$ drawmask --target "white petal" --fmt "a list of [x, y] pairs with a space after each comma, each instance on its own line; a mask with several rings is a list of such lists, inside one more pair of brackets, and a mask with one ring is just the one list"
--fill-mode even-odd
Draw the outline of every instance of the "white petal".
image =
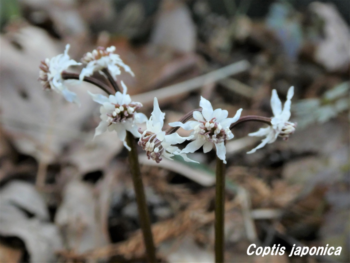
[[281, 116], [284, 121], [288, 121], [291, 115], [290, 108], [291, 110], [291, 100], [294, 94], [294, 88], [293, 86], [288, 90], [287, 97], [287, 101], [285, 102], [282, 114], [282, 116]]
[[99, 94], [94, 94], [89, 91], [88, 92], [88, 93], [92, 98], [94, 101], [100, 104], [105, 104], [103, 103], [109, 102], [109, 100], [106, 96]]
[[213, 143], [209, 141], [205, 142], [205, 143], [203, 147], [203, 152], [206, 153], [212, 150], [213, 146]]
[[194, 129], [195, 126], [199, 124], [197, 121], [189, 121], [185, 123], [177, 122], [175, 122], [169, 123], [169, 126], [174, 127], [180, 127], [184, 129], [185, 130], [190, 130]]
[[95, 130], [95, 134], [94, 137], [95, 137], [101, 134], [107, 130], [107, 124], [108, 126], [107, 122], [101, 121], [98, 126], [97, 126]]
[[272, 92], [271, 101], [271, 106], [274, 116], [277, 116], [281, 114], [282, 112], [282, 105], [281, 101], [278, 96], [276, 91], [275, 88]]
[[228, 111], [227, 110], [217, 109], [215, 111], [214, 109], [213, 118], [216, 118], [216, 122], [220, 122], [225, 119], [226, 119], [228, 115]]
[[238, 110], [233, 118], [229, 118], [225, 119], [222, 121], [220, 123], [224, 129], [228, 128], [232, 123], [237, 122], [241, 115], [243, 109], [242, 108]]
[[219, 143], [215, 144], [216, 148], [216, 152], [219, 159], [221, 159], [226, 165], [226, 148], [224, 142]]
[[142, 136], [141, 135], [138, 130], [139, 127], [131, 122], [126, 122], [124, 125], [126, 130], [132, 133], [134, 137], [138, 138]]
[[109, 98], [112, 103], [121, 105], [123, 101], [123, 94], [118, 91], [114, 96], [112, 95], [109, 96]]
[[76, 93], [73, 92], [67, 89], [63, 89], [62, 92], [62, 94], [67, 101], [76, 103], [76, 104], [80, 105], [78, 98], [76, 94]]
[[135, 113], [134, 116], [134, 122], [138, 124], [140, 124], [146, 122], [147, 122], [148, 119], [147, 118], [145, 114], [141, 113]]
[[199, 149], [199, 148], [203, 146], [206, 141], [205, 139], [197, 138], [197, 139], [188, 144], [181, 152], [184, 153], [193, 153]]
[[114, 110], [115, 108], [116, 107], [109, 102], [107, 102], [103, 104], [103, 108], [104, 108], [106, 113], [108, 113]]
[[270, 139], [268, 138], [270, 137], [265, 137], [267, 138], [263, 139], [261, 143], [255, 148], [248, 152], [247, 153], [247, 154], [251, 154], [256, 152], [256, 150], [260, 149], [266, 145]]
[[155, 96], [154, 101], [154, 106], [152, 114], [151, 114], [154, 127], [156, 124], [160, 124], [160, 126], [162, 129], [164, 122], [165, 113], [161, 112], [161, 110], [160, 110], [157, 98]]
[[162, 132], [158, 132], [156, 136], [157, 139], [161, 141], [163, 141], [166, 135], [165, 131], [160, 131]]
[[210, 121], [212, 118], [213, 112], [213, 108], [210, 102], [204, 98], [202, 96], [200, 102], [200, 107], [202, 107], [202, 113], [204, 117], [207, 121]]
[[79, 80], [82, 81], [83, 81], [84, 77], [87, 77], [92, 75], [94, 71], [94, 67], [92, 63], [90, 63], [84, 68], [83, 68], [79, 76]]
[[194, 111], [193, 114], [193, 118], [198, 121], [204, 121], [204, 119], [202, 113], [198, 111]]
[[269, 133], [272, 128], [271, 127], [267, 127], [265, 128], [261, 128], [256, 132], [247, 134], [250, 136], [253, 136], [258, 137], [265, 136]]
[[199, 162], [193, 160], [187, 157], [187, 155], [182, 153], [183, 154], [177, 154], [180, 155], [186, 162], [190, 162], [199, 163]]
[[187, 139], [186, 137], [182, 137], [178, 135], [178, 133], [174, 132], [176, 133], [173, 133], [169, 135], [165, 135], [165, 142], [167, 142], [171, 144], [178, 144], [182, 143]]

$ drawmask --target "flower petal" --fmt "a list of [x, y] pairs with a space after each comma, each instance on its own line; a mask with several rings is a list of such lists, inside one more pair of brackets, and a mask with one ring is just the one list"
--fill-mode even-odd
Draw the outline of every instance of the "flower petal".
[[269, 141], [269, 137], [265, 137], [267, 138], [263, 139], [259, 145], [250, 151], [246, 153], [248, 154], [251, 154], [256, 152], [256, 150], [263, 148], [268, 142]]
[[225, 165], [226, 163], [226, 148], [224, 142], [222, 142], [215, 144], [216, 146], [216, 153], [218, 158], [222, 160]]
[[261, 128], [256, 132], [247, 134], [250, 136], [253, 136], [258, 137], [265, 136], [269, 133], [272, 128], [271, 127], [267, 127], [265, 128]]
[[182, 153], [193, 153], [199, 149], [199, 148], [203, 146], [206, 141], [205, 139], [197, 138], [197, 139], [188, 144], [181, 152]]
[[206, 99], [202, 97], [201, 98], [200, 103], [200, 107], [202, 107], [202, 113], [204, 117], [207, 121], [210, 121], [212, 118], [213, 112], [213, 108], [210, 102]]
[[274, 116], [277, 116], [281, 114], [282, 112], [282, 105], [281, 101], [278, 96], [276, 91], [275, 88], [272, 92], [271, 101], [271, 106]]
[[204, 121], [204, 119], [202, 113], [198, 111], [194, 111], [193, 114], [193, 118], [198, 121]]
[[123, 96], [121, 105], [122, 104], [127, 104], [131, 103], [131, 99], [130, 95], [127, 94], [127, 86], [123, 83], [125, 82], [121, 81], [121, 84], [123, 88]]
[[182, 137], [177, 133], [173, 133], [169, 135], [165, 135], [165, 140], [167, 143], [174, 144], [178, 144], [182, 143], [188, 139], [187, 137]]
[[216, 118], [216, 122], [220, 122], [225, 119], [226, 119], [228, 115], [228, 111], [227, 110], [218, 109], [214, 110], [213, 116], [211, 117]]
[[243, 108], [239, 109], [236, 113], [234, 117], [225, 119], [220, 122], [220, 123], [224, 129], [228, 128], [232, 123], [237, 122], [241, 115], [243, 109], [241, 109]]
[[108, 126], [107, 122], [103, 121], [101, 121], [98, 126], [97, 126], [95, 130], [95, 134], [94, 137], [95, 137], [101, 134], [107, 130], [107, 126]]
[[213, 143], [209, 141], [205, 142], [205, 143], [203, 147], [203, 152], [206, 153], [212, 150], [213, 146]]
[[294, 88], [292, 85], [288, 91], [287, 96], [287, 100], [284, 105], [283, 111], [282, 112], [282, 116], [281, 116], [284, 121], [288, 121], [291, 115], [291, 110], [290, 112], [291, 106], [291, 100], [294, 94]]
[[186, 154], [182, 153], [183, 154], [177, 154], [179, 155], [185, 160], [183, 161], [189, 162], [200, 163], [198, 162], [193, 160], [189, 158], [188, 158]]
[[154, 106], [152, 114], [151, 113], [153, 125], [156, 126], [158, 124], [160, 124], [161, 129], [162, 128], [164, 124], [164, 121], [165, 113], [161, 112], [161, 110], [160, 110], [157, 98], [155, 96], [154, 101]]
[[91, 96], [94, 101], [100, 104], [105, 104], [103, 103], [109, 102], [109, 99], [105, 96], [101, 94], [94, 94], [89, 91], [88, 90], [88, 94]]
[[169, 126], [174, 127], [180, 127], [184, 129], [185, 130], [190, 130], [194, 129], [195, 126], [199, 124], [197, 121], [189, 121], [185, 123], [177, 122], [175, 122], [169, 123]]
[[148, 119], [147, 118], [145, 114], [141, 113], [135, 113], [134, 116], [134, 121], [136, 124], [140, 124], [146, 122], [147, 122]]
[[76, 94], [77, 93], [75, 93], [71, 91], [66, 88], [62, 90], [62, 94], [67, 101], [77, 103], [75, 104], [80, 105], [80, 103]]

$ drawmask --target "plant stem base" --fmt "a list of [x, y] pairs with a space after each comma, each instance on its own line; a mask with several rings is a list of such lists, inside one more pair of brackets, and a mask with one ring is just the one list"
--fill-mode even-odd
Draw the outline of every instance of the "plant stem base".
[[222, 160], [217, 157], [216, 164], [216, 188], [215, 211], [215, 263], [224, 263], [224, 249], [225, 245], [224, 236], [224, 221], [225, 207], [224, 209], [225, 201], [225, 166]]

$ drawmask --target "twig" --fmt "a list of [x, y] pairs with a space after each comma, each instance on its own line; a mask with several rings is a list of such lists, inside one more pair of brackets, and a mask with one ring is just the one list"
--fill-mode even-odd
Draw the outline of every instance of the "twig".
[[[106, 85], [106, 84], [99, 80], [95, 78], [91, 77], [84, 77], [84, 81], [95, 85], [96, 86], [100, 88], [108, 94], [112, 94], [109, 86]], [[79, 80], [79, 74], [75, 73], [63, 72], [62, 74], [62, 78], [66, 80], [70, 79]]]
[[116, 92], [121, 91], [117, 83], [113, 78], [109, 71], [108, 72], [108, 68], [107, 70], [106, 68], [101, 71], [106, 75], [108, 79], [115, 91]]
[[139, 101], [145, 106], [151, 106], [153, 102], [154, 97], [157, 97], [159, 102], [163, 102], [167, 100], [172, 100], [175, 96], [190, 92], [200, 88], [204, 85], [223, 79], [229, 76], [243, 72], [247, 70], [250, 66], [248, 61], [242, 60], [219, 69], [195, 78], [176, 84], [166, 87], [145, 93], [137, 95], [133, 97], [134, 101]]

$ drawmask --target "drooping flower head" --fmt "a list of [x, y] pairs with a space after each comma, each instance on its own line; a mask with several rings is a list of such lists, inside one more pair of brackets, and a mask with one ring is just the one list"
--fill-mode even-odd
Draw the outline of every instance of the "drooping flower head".
[[282, 111], [282, 105], [281, 101], [278, 96], [276, 90], [272, 91], [271, 103], [271, 107], [274, 115], [271, 119], [271, 126], [264, 128], [259, 129], [256, 133], [250, 133], [249, 136], [255, 136], [259, 137], [266, 136], [258, 146], [252, 150], [246, 153], [250, 154], [253, 153], [257, 150], [265, 146], [266, 144], [275, 142], [278, 136], [283, 138], [284, 140], [288, 140], [290, 134], [294, 133], [296, 126], [296, 124], [288, 121], [291, 115], [291, 100], [294, 94], [294, 87], [290, 87], [287, 94], [287, 98]]
[[210, 152], [215, 144], [217, 155], [226, 164], [226, 152], [225, 141], [232, 139], [234, 136], [230, 129], [230, 125], [239, 119], [243, 109], [239, 109], [233, 118], [227, 118], [228, 114], [227, 110], [218, 109], [214, 110], [210, 102], [201, 96], [200, 105], [202, 108], [202, 113], [196, 110], [193, 114], [194, 121], [189, 121], [185, 123], [177, 122], [170, 123], [169, 125], [173, 127], [180, 127], [186, 130], [193, 130], [190, 137], [193, 141], [186, 146], [182, 151], [182, 153], [192, 153], [194, 152], [203, 146], [203, 153]]
[[74, 92], [70, 91], [65, 84], [70, 83], [77, 82], [73, 80], [64, 80], [62, 77], [62, 72], [66, 70], [71, 66], [82, 65], [69, 57], [68, 52], [71, 45], [67, 44], [64, 53], [56, 56], [50, 59], [48, 58], [41, 62], [39, 73], [39, 79], [41, 83], [45, 89], [51, 89], [63, 95], [67, 101], [72, 102], [79, 103], [77, 96]]
[[81, 81], [87, 76], [91, 76], [94, 72], [98, 71], [102, 74], [101, 69], [107, 69], [114, 79], [116, 81], [117, 76], [121, 74], [120, 68], [122, 68], [133, 76], [135, 74], [131, 71], [130, 67], [125, 64], [124, 63], [119, 56], [119, 55], [114, 53], [116, 49], [114, 46], [108, 47], [110, 48], [99, 47], [91, 52], [89, 52], [82, 58], [82, 62], [87, 66], [82, 70], [79, 77]]
[[127, 88], [125, 84], [121, 82], [123, 89], [123, 93], [117, 91], [115, 95], [110, 95], [109, 97], [99, 94], [94, 94], [90, 92], [89, 93], [92, 97], [94, 101], [102, 105], [100, 108], [100, 115], [101, 121], [95, 131], [95, 137], [106, 131], [116, 131], [120, 140], [121, 140], [126, 148], [130, 151], [130, 147], [126, 144], [125, 140], [126, 136], [126, 131], [130, 132], [137, 138], [141, 136], [138, 130], [139, 129], [138, 125], [147, 121], [147, 117], [142, 113], [135, 112], [143, 105], [138, 102], [133, 102], [130, 97], [127, 93]]
[[147, 122], [147, 126], [140, 139], [138, 143], [146, 152], [148, 159], [152, 159], [158, 163], [162, 160], [162, 156], [169, 159], [175, 155], [179, 155], [183, 157], [185, 161], [192, 161], [184, 154], [180, 153], [179, 148], [171, 145], [183, 143], [187, 138], [179, 136], [176, 132], [169, 135], [167, 135], [165, 131], [162, 130], [164, 122], [165, 113], [161, 112], [158, 102], [157, 98], [154, 98], [154, 107], [151, 116]]

